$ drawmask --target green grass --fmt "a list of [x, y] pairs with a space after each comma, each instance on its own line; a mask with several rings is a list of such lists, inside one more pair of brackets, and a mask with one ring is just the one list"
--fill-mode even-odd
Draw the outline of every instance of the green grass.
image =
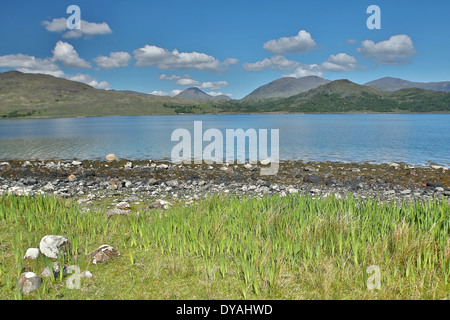
[[[46, 196], [24, 197], [4, 195], [0, 200], [0, 299], [166, 299], [449, 299], [450, 247], [450, 209], [446, 201], [397, 205], [393, 203], [385, 204], [370, 200], [362, 201], [350, 197], [343, 200], [334, 198], [318, 199], [297, 195], [290, 196], [240, 200], [232, 197], [212, 197], [188, 207], [179, 205], [167, 211], [150, 210], [136, 214], [106, 218], [104, 212], [81, 212], [72, 200]], [[81, 290], [66, 288], [67, 276], [61, 279], [44, 279], [41, 289], [25, 297], [14, 287], [23, 267], [38, 274], [52, 261], [41, 256], [36, 261], [22, 260], [27, 248], [39, 246], [40, 239], [47, 234], [66, 235], [72, 243], [72, 250], [62, 263], [80, 266], [81, 270], [91, 270], [94, 279], [81, 279]], [[123, 255], [102, 265], [91, 265], [85, 255], [103, 244], [109, 244], [118, 249]], [[381, 290], [369, 290], [366, 284], [369, 276], [365, 270], [372, 265], [379, 266], [381, 273]]]

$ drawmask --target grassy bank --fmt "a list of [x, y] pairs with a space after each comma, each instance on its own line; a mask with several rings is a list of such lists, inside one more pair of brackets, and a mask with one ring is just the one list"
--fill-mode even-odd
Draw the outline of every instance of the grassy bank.
[[[306, 196], [292, 195], [281, 198], [277, 196], [261, 200], [247, 199], [240, 201], [231, 197], [213, 197], [188, 207], [176, 206], [167, 211], [141, 210], [132, 207], [132, 215], [106, 218], [105, 210], [82, 212], [73, 200], [43, 196], [34, 197], [4, 196], [0, 199], [0, 299], [219, 299], [449, 299], [450, 247], [450, 209], [448, 203], [436, 201], [403, 205], [383, 204], [370, 200], [362, 201], [351, 198], [341, 200], [330, 197], [319, 201]], [[15, 286], [18, 276], [25, 270], [39, 274], [51, 261], [41, 255], [37, 260], [22, 260], [27, 248], [39, 246], [40, 239], [47, 234], [66, 235], [73, 246], [65, 265], [76, 265], [93, 273], [94, 279], [81, 279], [81, 289], [68, 289], [65, 285], [67, 278], [52, 279], [44, 278], [42, 287], [28, 296], [22, 296]], [[118, 249], [123, 255], [102, 265], [90, 265], [86, 254], [103, 244], [108, 244]], [[367, 289], [367, 280], [371, 278], [366, 269], [373, 264], [380, 268], [381, 288], [372, 290]]]

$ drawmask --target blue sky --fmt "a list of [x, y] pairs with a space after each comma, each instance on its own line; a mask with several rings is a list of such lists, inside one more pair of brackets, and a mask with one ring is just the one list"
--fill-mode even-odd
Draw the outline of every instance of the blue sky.
[[[450, 80], [450, 25], [449, 20], [450, 0], [418, 1], [382, 1], [378, 0], [310, 1], [293, 0], [289, 1], [238, 0], [226, 1], [205, 0], [163, 1], [70, 1], [56, 0], [52, 1], [10, 1], [3, 3], [0, 13], [0, 71], [17, 70], [24, 72], [45, 73], [90, 84], [98, 88], [135, 91], [158, 94], [173, 94], [191, 86], [197, 86], [207, 93], [228, 94], [233, 98], [240, 99], [259, 86], [284, 76], [318, 75], [331, 80], [346, 78], [360, 84], [386, 76], [397, 77], [413, 81], [439, 81]], [[78, 5], [81, 10], [82, 28], [76, 32], [64, 28], [68, 5]], [[367, 29], [366, 22], [370, 15], [365, 12], [369, 5], [377, 5], [381, 10], [381, 29]]]

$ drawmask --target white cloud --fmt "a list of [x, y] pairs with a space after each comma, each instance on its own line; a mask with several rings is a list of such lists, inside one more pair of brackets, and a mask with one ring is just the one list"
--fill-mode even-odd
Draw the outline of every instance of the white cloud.
[[101, 82], [98, 81], [94, 78], [87, 74], [77, 74], [75, 75], [69, 75], [65, 76], [66, 79], [74, 81], [82, 82], [91, 86], [98, 89], [104, 89], [108, 90], [112, 88], [111, 87], [109, 83], [105, 81], [101, 81]]
[[357, 67], [357, 62], [356, 58], [345, 53], [339, 53], [335, 55], [331, 54], [329, 57], [326, 61], [321, 64], [322, 69], [325, 71], [339, 72], [352, 71], [356, 69]]
[[260, 61], [253, 63], [244, 63], [243, 68], [247, 71], [256, 72], [264, 70], [269, 68], [279, 70], [292, 70], [301, 64], [298, 61], [289, 60], [283, 56], [279, 55], [270, 57], [270, 59], [266, 58]]
[[160, 77], [161, 80], [174, 80], [181, 79], [181, 77], [176, 75], [167, 76], [166, 74], [161, 74]]
[[316, 42], [312, 38], [310, 33], [304, 30], [300, 30], [296, 36], [288, 37], [283, 37], [265, 42], [263, 46], [266, 50], [276, 54], [291, 53], [300, 53], [308, 51], [316, 46]]
[[315, 64], [301, 64], [295, 69], [294, 73], [288, 74], [283, 75], [283, 77], [294, 77], [298, 78], [308, 76], [315, 76], [322, 77], [323, 73], [321, 68], [319, 65]]
[[61, 62], [63, 66], [70, 68], [89, 68], [91, 67], [90, 63], [80, 58], [73, 46], [68, 43], [62, 41], [58, 41], [53, 51], [53, 60]]
[[201, 83], [200, 87], [198, 88], [203, 89], [217, 90], [221, 88], [221, 87], [228, 86], [228, 82], [226, 81], [216, 81], [214, 82], [205, 82]]
[[187, 78], [181, 78], [183, 79], [178, 79], [176, 82], [177, 85], [186, 86], [197, 86], [201, 85], [201, 82], [197, 81], [193, 79]]
[[235, 58], [228, 58], [223, 61], [223, 65], [226, 66], [237, 64], [239, 61], [239, 59]]
[[357, 40], [353, 39], [349, 39], [345, 42], [348, 42], [346, 43], [352, 45], [359, 44], [359, 43]]
[[66, 30], [67, 30], [67, 25], [66, 23], [67, 19], [65, 18], [55, 18], [51, 21], [42, 21], [42, 25], [44, 25], [47, 30], [47, 31], [54, 32], [62, 32]]
[[410, 62], [408, 58], [412, 57], [416, 52], [412, 41], [410, 37], [405, 34], [391, 36], [388, 40], [381, 41], [377, 43], [371, 40], [364, 40], [361, 44], [361, 48], [357, 48], [357, 51], [362, 54], [369, 58], [372, 58], [375, 62], [383, 64], [402, 64]]
[[170, 96], [172, 97], [182, 92], [182, 90], [173, 90], [169, 92], [154, 90], [156, 91], [153, 91], [149, 94], [160, 96]]
[[161, 80], [170, 80], [175, 81], [176, 84], [180, 86], [184, 86], [197, 87], [201, 89], [217, 90], [221, 88], [221, 87], [228, 86], [228, 82], [226, 81], [210, 81], [202, 82], [194, 79], [193, 80], [191, 76], [187, 74], [183, 75], [183, 77], [176, 75], [167, 76], [166, 74], [162, 74], [160, 77]]
[[[156, 65], [160, 69], [196, 69], [202, 71], [224, 71], [226, 66], [226, 65], [214, 57], [204, 53], [192, 52], [180, 52], [175, 49], [171, 51], [164, 48], [156, 47], [158, 46], [145, 45], [144, 47], [133, 51], [134, 57], [137, 61], [135, 66], [144, 67]], [[235, 61], [230, 58], [226, 60], [228, 64]]]
[[46, 58], [47, 59], [35, 58], [34, 56], [30, 56], [22, 54], [12, 54], [8, 55], [0, 56], [0, 67], [4, 67], [16, 69], [18, 71], [26, 73], [35, 73], [46, 74], [51, 75], [57, 77], [61, 77], [65, 74], [59, 67], [52, 59]]
[[113, 32], [112, 31], [109, 26], [106, 22], [99, 23], [95, 23], [81, 20], [81, 29], [77, 29], [68, 30], [66, 25], [67, 18], [55, 18], [51, 21], [43, 21], [42, 23], [48, 31], [53, 32], [58, 32], [60, 33], [67, 30], [63, 35], [64, 38], [77, 38], [83, 36], [83, 35], [88, 36], [109, 34]]
[[209, 95], [214, 97], [218, 96], [223, 95], [230, 97], [233, 95], [228, 93], [225, 94], [221, 92], [217, 92], [211, 91], [207, 93]]
[[104, 69], [109, 69], [128, 66], [129, 62], [131, 59], [131, 55], [127, 52], [111, 52], [109, 56], [100, 56], [94, 59], [93, 59], [97, 64], [100, 67]]

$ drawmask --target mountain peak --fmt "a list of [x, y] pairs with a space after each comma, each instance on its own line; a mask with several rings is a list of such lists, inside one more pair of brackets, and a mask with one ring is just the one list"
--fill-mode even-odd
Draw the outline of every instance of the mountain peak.
[[315, 76], [300, 77], [302, 78], [286, 77], [280, 78], [258, 88], [244, 98], [245, 99], [255, 99], [280, 98], [289, 97], [304, 92], [308, 91], [315, 88], [319, 86], [330, 82], [331, 81]]
[[213, 96], [207, 94], [197, 87], [190, 87], [175, 96], [175, 98], [181, 98], [193, 100], [230, 100], [232, 99], [225, 95]]
[[417, 88], [429, 90], [438, 91], [450, 92], [450, 81], [434, 82], [414, 82], [398, 78], [388, 77], [384, 77], [379, 79], [365, 83], [365, 86], [375, 87], [384, 90], [390, 91], [394, 91], [407, 88]]

